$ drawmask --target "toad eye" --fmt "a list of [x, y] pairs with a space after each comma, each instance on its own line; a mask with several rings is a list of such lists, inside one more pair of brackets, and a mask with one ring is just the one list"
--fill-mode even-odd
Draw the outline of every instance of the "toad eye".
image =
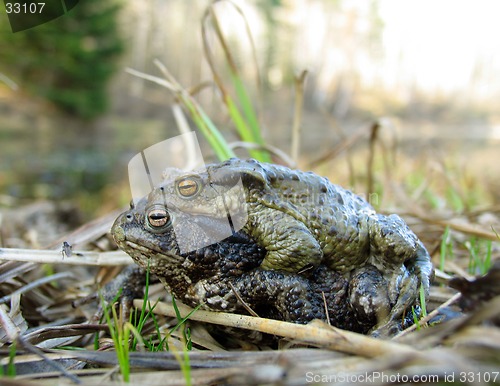
[[162, 207], [155, 207], [151, 209], [150, 209], [147, 215], [148, 224], [153, 228], [156, 229], [166, 227], [170, 222], [170, 217], [166, 209]]
[[187, 177], [177, 182], [177, 189], [180, 195], [187, 198], [192, 197], [198, 193], [200, 189], [201, 184], [198, 180], [192, 177]]

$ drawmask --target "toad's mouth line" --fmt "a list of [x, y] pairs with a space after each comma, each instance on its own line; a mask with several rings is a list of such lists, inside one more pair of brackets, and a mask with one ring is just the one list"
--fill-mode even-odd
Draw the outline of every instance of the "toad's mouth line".
[[139, 252], [146, 258], [150, 258], [151, 253], [155, 253], [156, 257], [160, 257], [172, 263], [178, 264], [183, 262], [184, 258], [174, 253], [162, 251], [153, 248], [149, 248], [131, 241], [127, 240], [125, 242], [128, 246], [134, 250]]

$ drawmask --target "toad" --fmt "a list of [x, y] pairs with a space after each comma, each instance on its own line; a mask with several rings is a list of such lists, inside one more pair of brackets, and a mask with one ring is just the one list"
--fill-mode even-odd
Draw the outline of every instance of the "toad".
[[[163, 182], [116, 220], [111, 231], [118, 246], [134, 258], [140, 266], [149, 268], [179, 299], [192, 306], [202, 304], [205, 309], [232, 312], [245, 312], [245, 307], [250, 307], [260, 315], [304, 324], [315, 318], [326, 319], [325, 304], [332, 324], [356, 331], [393, 336], [404, 325], [403, 320], [410, 314], [412, 305], [418, 308], [420, 288], [428, 295], [432, 267], [429, 255], [422, 243], [399, 216], [377, 214], [371, 205], [357, 195], [315, 174], [251, 160], [231, 159], [193, 172], [166, 170]], [[227, 236], [223, 224], [230, 222], [231, 235]]]

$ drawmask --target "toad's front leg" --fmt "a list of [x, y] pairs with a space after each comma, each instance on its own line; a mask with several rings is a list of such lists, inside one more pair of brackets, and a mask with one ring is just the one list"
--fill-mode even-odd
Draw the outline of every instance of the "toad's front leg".
[[321, 262], [323, 255], [320, 244], [304, 223], [284, 212], [265, 207], [249, 214], [248, 222], [244, 230], [261, 246], [266, 249], [266, 256], [261, 264], [261, 268], [267, 270], [284, 271], [293, 273], [297, 273], [306, 268], [317, 267]]
[[369, 218], [369, 228], [372, 262], [384, 275], [388, 280], [388, 292], [390, 301], [393, 305], [391, 311], [385, 321], [377, 328], [384, 335], [393, 335], [400, 328], [403, 317], [411, 313], [411, 307], [419, 304], [420, 290], [422, 286], [426, 299], [429, 293], [429, 288], [433, 270], [429, 254], [422, 243], [399, 216], [395, 215], [386, 216], [382, 215], [376, 215]]

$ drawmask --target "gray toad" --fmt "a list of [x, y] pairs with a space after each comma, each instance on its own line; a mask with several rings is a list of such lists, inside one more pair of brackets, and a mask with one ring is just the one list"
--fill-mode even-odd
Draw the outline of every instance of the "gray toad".
[[[112, 232], [118, 245], [144, 267], [149, 263], [150, 269], [182, 300], [192, 305], [202, 303], [209, 309], [237, 312], [243, 309], [238, 297], [252, 308], [261, 310], [263, 304], [272, 308], [269, 317], [303, 323], [315, 318], [325, 319], [325, 313], [318, 301], [318, 293], [325, 292], [333, 309], [334, 320], [349, 320], [342, 327], [366, 332], [369, 325], [385, 335], [392, 335], [400, 328], [402, 317], [411, 313], [411, 307], [418, 304], [420, 285], [428, 295], [432, 267], [429, 255], [423, 245], [398, 215], [378, 215], [368, 203], [351, 192], [329, 182], [326, 178], [276, 165], [260, 163], [254, 160], [233, 159], [209, 166], [199, 172], [185, 173], [168, 169], [163, 183], [131, 209], [116, 220]], [[201, 238], [196, 223], [210, 224], [215, 231], [237, 204], [245, 203], [246, 221], [230, 237], [195, 251], [181, 252], [172, 229], [188, 213], [192, 221], [182, 221], [183, 237]], [[244, 195], [232, 196], [228, 194], [238, 182], [242, 183]]]

